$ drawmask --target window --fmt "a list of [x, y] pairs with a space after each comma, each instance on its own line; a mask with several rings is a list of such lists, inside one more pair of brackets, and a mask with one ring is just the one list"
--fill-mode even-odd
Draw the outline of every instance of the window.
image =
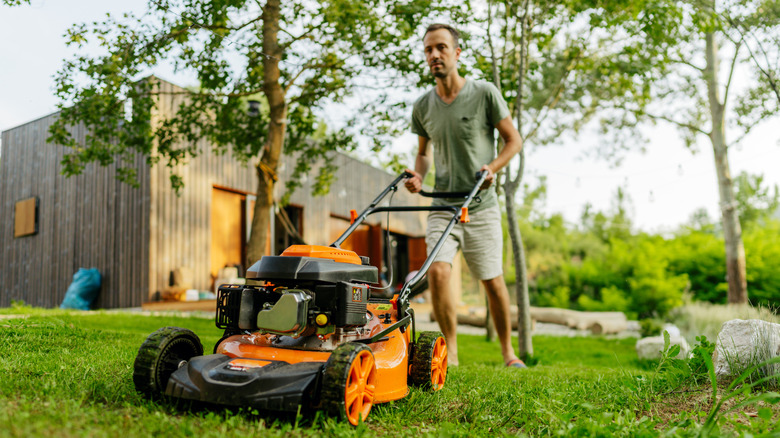
[[14, 227], [14, 237], [22, 237], [37, 234], [38, 230], [38, 197], [33, 197], [16, 202], [15, 206]]

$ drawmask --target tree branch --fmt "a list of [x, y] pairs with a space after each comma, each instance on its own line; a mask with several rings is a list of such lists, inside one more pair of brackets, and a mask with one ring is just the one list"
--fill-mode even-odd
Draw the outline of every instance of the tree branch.
[[693, 132], [700, 133], [709, 137], [710, 133], [705, 131], [700, 128], [688, 123], [680, 122], [669, 118], [665, 116], [660, 116], [647, 113], [648, 117], [655, 120], [661, 120], [675, 125], [681, 128], [687, 129]]
[[[754, 52], [751, 48], [749, 44], [746, 44], [750, 57], [753, 61], [754, 65], [767, 80], [776, 97], [780, 104], [780, 87], [775, 79], [773, 74], [762, 67]], [[722, 16], [726, 19], [729, 24], [735, 28], [742, 38], [744, 41], [746, 36], [741, 27], [741, 25], [728, 15], [723, 12]], [[756, 43], [763, 54], [768, 67], [771, 64], [768, 58], [768, 54], [759, 40], [751, 33]]]
[[674, 59], [670, 58], [671, 62], [688, 66], [694, 69], [699, 72], [704, 72], [705, 69], [685, 60], [681, 58], [679, 59]]
[[311, 27], [301, 34], [297, 36], [291, 34], [285, 30], [281, 30], [288, 35], [293, 38], [291, 40], [280, 45], [280, 46], [284, 51], [296, 42], [306, 38], [310, 38], [310, 35], [313, 31], [321, 29], [323, 22]]
[[491, 33], [492, 17], [492, 2], [488, 0], [487, 5], [488, 9], [487, 14], [488, 14], [487, 25], [487, 36], [491, 59], [492, 72], [494, 85], [501, 91], [501, 87], [498, 70], [497, 63], [494, 46]]
[[728, 98], [731, 84], [733, 76], [738, 59], [739, 51], [741, 46], [742, 40], [735, 43], [735, 52], [731, 64], [728, 78], [725, 86], [723, 99], [724, 105], [728, 102]]

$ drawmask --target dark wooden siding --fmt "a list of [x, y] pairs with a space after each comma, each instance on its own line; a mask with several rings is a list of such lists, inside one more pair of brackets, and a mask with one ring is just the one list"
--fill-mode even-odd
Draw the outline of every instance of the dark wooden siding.
[[[103, 275], [104, 283], [97, 306], [108, 308], [137, 306], [168, 285], [170, 272], [181, 265], [192, 269], [195, 289], [205, 290], [210, 287], [211, 190], [215, 186], [251, 193], [256, 191], [256, 173], [252, 166], [239, 163], [229, 152], [222, 155], [214, 154], [207, 142], [200, 142], [201, 155], [172, 170], [161, 164], [149, 170], [140, 157], [136, 164], [142, 187], [136, 189], [114, 180], [115, 168], [89, 165], [79, 177], [67, 178], [60, 175], [60, 162], [65, 152], [64, 148], [46, 143], [47, 132], [56, 115], [52, 115], [4, 132], [2, 157], [0, 161], [0, 278], [0, 306], [9, 306], [12, 300], [22, 300], [35, 306], [54, 307], [59, 305], [78, 267], [98, 267]], [[395, 176], [342, 154], [333, 153], [331, 160], [337, 164], [336, 179], [327, 196], [311, 197], [311, 182], [316, 175], [317, 167], [291, 198], [291, 202], [304, 208], [304, 237], [308, 244], [330, 244], [330, 216], [348, 217], [350, 209], [363, 210]], [[15, 201], [37, 195], [40, 200], [39, 234], [28, 237], [13, 239], [13, 208]], [[419, 237], [424, 231], [424, 214], [396, 214], [391, 219], [391, 231]], [[280, 179], [275, 191], [277, 200], [284, 192], [284, 181], [288, 180], [295, 166], [295, 157], [284, 157], [279, 170]], [[160, 99], [157, 118], [171, 114], [183, 100], [180, 94], [170, 93]], [[401, 189], [394, 197], [393, 204], [418, 205], [426, 201]], [[184, 178], [185, 188], [177, 195], [171, 188], [169, 177], [173, 170]], [[160, 81], [161, 91], [182, 91], [174, 85]], [[79, 126], [73, 130], [77, 138], [84, 140], [85, 130]], [[368, 223], [377, 224], [381, 217], [375, 214]]]
[[[60, 304], [75, 272], [81, 267], [97, 267], [102, 275], [102, 286], [96, 307], [106, 308], [138, 306], [148, 283], [148, 220], [149, 174], [140, 158], [136, 163], [142, 186], [136, 189], [114, 180], [115, 166], [104, 167], [88, 165], [81, 176], [66, 178], [60, 174], [60, 162], [66, 150], [62, 147], [46, 143], [49, 125], [56, 119], [54, 114], [4, 132], [0, 165], [0, 214], [2, 218], [0, 229], [0, 306], [9, 306], [13, 299], [41, 307], [55, 307]], [[16, 201], [33, 196], [39, 197], [39, 231], [35, 236], [13, 238], [13, 208]], [[77, 127], [72, 131], [77, 139], [85, 138], [85, 128]]]

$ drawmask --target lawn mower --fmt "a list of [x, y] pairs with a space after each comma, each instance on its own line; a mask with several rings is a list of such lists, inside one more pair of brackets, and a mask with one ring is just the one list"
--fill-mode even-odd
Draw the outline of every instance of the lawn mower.
[[[380, 202], [411, 174], [403, 172], [360, 214], [352, 210], [350, 227], [330, 246], [292, 245], [279, 256], [264, 256], [247, 270], [247, 283], [220, 285], [217, 296], [216, 325], [225, 332], [214, 348], [214, 354], [205, 355], [200, 339], [191, 330], [175, 327], [161, 328], [149, 336], [140, 348], [134, 363], [133, 381], [137, 391], [150, 398], [164, 397], [219, 405], [263, 410], [296, 412], [300, 409], [319, 409], [355, 425], [366, 419], [373, 405], [400, 399], [408, 394], [410, 384], [437, 391], [443, 387], [447, 374], [447, 346], [441, 332], [423, 332], [416, 337], [414, 312], [409, 305], [410, 291], [424, 276], [456, 222], [468, 222], [468, 207], [472, 200], [479, 201], [478, 192], [488, 173], [479, 172], [471, 192], [421, 193], [425, 196], [463, 199], [462, 207], [442, 206], [379, 206]], [[370, 213], [450, 210], [453, 216], [443, 234], [417, 273], [403, 285], [401, 292], [390, 299], [371, 298], [371, 286], [378, 283], [378, 271], [367, 258], [339, 247]]]

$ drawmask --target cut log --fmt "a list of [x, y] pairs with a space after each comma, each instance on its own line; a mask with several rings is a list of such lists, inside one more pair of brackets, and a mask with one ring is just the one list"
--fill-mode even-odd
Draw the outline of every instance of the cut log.
[[[586, 312], [567, 309], [553, 308], [531, 307], [531, 316], [534, 326], [537, 321], [562, 325], [579, 330], [589, 330], [595, 334], [614, 334], [627, 330], [628, 326], [626, 315], [621, 312]], [[462, 324], [480, 327], [485, 327], [486, 312], [484, 308], [470, 308], [468, 309], [459, 309], [457, 318], [458, 324]], [[510, 306], [512, 329], [516, 331], [517, 321], [517, 306]], [[435, 321], [435, 316], [431, 312], [431, 321]]]
[[594, 334], [610, 334], [619, 333], [627, 330], [628, 326], [626, 318], [622, 320], [618, 319], [604, 319], [596, 321], [589, 327], [590, 331]]

